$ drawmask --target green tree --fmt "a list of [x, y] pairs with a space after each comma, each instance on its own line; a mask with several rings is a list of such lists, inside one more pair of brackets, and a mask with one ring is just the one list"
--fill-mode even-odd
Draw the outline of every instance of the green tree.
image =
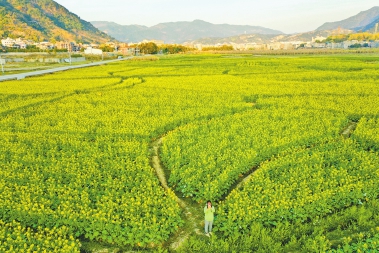
[[229, 45], [224, 45], [217, 47], [218, 46], [204, 47], [202, 49], [202, 51], [231, 51], [233, 50], [233, 46]]
[[193, 50], [192, 48], [184, 47], [186, 46], [179, 45], [173, 44], [175, 45], [170, 44], [168, 45], [163, 45], [159, 47], [159, 51], [162, 51], [162, 53], [167, 54], [173, 54], [182, 53]]
[[113, 52], [114, 50], [114, 48], [104, 44], [103, 44], [98, 47], [104, 52]]
[[139, 45], [140, 50], [142, 53], [149, 54], [157, 54], [159, 49], [157, 45], [156, 44], [152, 42], [147, 42], [149, 43], [143, 43]]
[[331, 42], [338, 43], [348, 40], [350, 35], [346, 35], [342, 34], [343, 35], [339, 35], [329, 36], [326, 40], [326, 42]]

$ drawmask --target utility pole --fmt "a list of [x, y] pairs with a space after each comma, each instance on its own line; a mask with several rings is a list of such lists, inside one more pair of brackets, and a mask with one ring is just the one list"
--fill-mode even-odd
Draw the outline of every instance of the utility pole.
[[379, 23], [376, 23], [375, 28], [375, 34], [378, 33], [378, 29]]

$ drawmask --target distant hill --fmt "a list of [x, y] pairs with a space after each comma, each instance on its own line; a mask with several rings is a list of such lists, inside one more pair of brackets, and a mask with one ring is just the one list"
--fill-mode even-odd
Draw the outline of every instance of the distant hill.
[[333, 22], [328, 22], [317, 28], [318, 31], [323, 30], [333, 30], [339, 28], [339, 27], [345, 29], [358, 30], [356, 29], [361, 28], [371, 24], [373, 21], [378, 19], [379, 17], [379, 6], [377, 6], [365, 11], [363, 11], [356, 15], [341, 21]]
[[314, 31], [294, 34], [272, 34], [268, 33], [264, 34], [255, 33], [241, 34], [226, 37], [218, 36], [208, 36], [194, 40], [187, 40], [188, 43], [212, 44], [223, 43], [252, 43], [263, 44], [275, 42], [280, 42], [301, 41], [305, 42], [310, 41], [315, 37], [319, 36], [323, 37], [327, 37], [331, 35], [352, 33], [360, 31], [365, 31], [374, 32], [376, 23], [379, 23], [379, 7], [374, 7], [366, 11], [363, 11], [356, 15], [347, 19], [341, 21], [326, 23]]
[[[375, 27], [378, 22], [379, 24], [379, 15], [374, 21], [369, 24], [365, 26], [359, 27], [354, 28], [355, 31], [363, 31], [363, 32], [367, 31], [373, 33], [375, 32]], [[379, 29], [378, 27], [378, 31], [379, 33]]]
[[208, 37], [195, 40], [191, 41], [186, 41], [187, 43], [198, 44], [210, 44], [208, 45], [216, 44], [221, 43], [219, 44], [228, 43], [235, 43], [239, 44], [244, 43], [253, 43], [262, 44], [269, 43], [272, 39], [277, 37], [279, 36], [283, 36], [285, 35], [269, 34], [241, 34], [243, 35], [232, 36], [223, 38], [221, 37]]
[[226, 37], [238, 35], [246, 33], [247, 34], [257, 33], [262, 34], [284, 34], [280, 31], [266, 28], [258, 26], [240, 25], [218, 24], [214, 24], [200, 20], [195, 20], [191, 22], [175, 22], [163, 23], [150, 27], [135, 25], [120, 25], [112, 22], [98, 21], [93, 21], [91, 22], [94, 26], [110, 35], [120, 41], [129, 42], [138, 42], [145, 39], [149, 40], [153, 39], [158, 40], [162, 40], [166, 43], [182, 43], [186, 41], [194, 40], [205, 37]]
[[46, 40], [53, 41], [67, 40], [81, 42], [105, 42], [113, 39], [110, 36], [100, 31], [90, 23], [79, 18], [80, 17], [70, 12], [64, 7], [52, 0], [0, 0], [0, 37], [20, 37], [37, 41], [42, 41]]
[[195, 44], [199, 43], [201, 44], [234, 43], [240, 44], [245, 43], [251, 43], [264, 44], [276, 42], [291, 42], [300, 41], [305, 42], [310, 41], [314, 38], [318, 36], [327, 37], [334, 34], [341, 33], [348, 34], [354, 31], [345, 29], [341, 30], [316, 31], [294, 34], [282, 34], [278, 35], [268, 34], [246, 34], [235, 36], [228, 37], [224, 38], [202, 38], [197, 40], [191, 41], [186, 42]]
[[348, 34], [353, 32], [352, 30], [344, 29], [336, 29], [332, 30], [326, 30], [318, 31], [318, 30], [302, 33], [287, 35], [283, 37], [277, 37], [278, 41], [301, 41], [305, 42], [310, 41], [313, 39], [311, 38], [322, 37], [327, 37], [331, 35], [340, 34]]

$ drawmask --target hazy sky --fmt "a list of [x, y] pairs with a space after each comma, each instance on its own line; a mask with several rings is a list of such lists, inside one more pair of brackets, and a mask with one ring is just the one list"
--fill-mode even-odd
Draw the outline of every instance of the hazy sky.
[[218, 24], [226, 23], [230, 24], [263, 26], [268, 28], [280, 30], [286, 33], [302, 32], [314, 30], [325, 22], [342, 20], [379, 4], [379, 0], [259, 0], [213, 0], [215, 1], [201, 0], [183, 1], [177, 0], [79, 0], [55, 0], [59, 3], [85, 20], [90, 21], [112, 21], [124, 25], [136, 24], [150, 26], [164, 22], [187, 21], [191, 21], [199, 19], [213, 23]]

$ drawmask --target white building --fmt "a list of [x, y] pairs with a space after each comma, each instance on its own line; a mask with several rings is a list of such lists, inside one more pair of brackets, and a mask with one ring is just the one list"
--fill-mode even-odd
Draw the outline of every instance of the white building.
[[26, 43], [28, 42], [20, 38], [19, 38], [15, 40], [15, 46], [16, 46], [21, 49], [26, 49], [28, 44]]
[[84, 51], [84, 54], [89, 54], [98, 55], [102, 55], [103, 51], [100, 49], [95, 49], [91, 47], [87, 47]]
[[7, 39], [3, 39], [1, 40], [2, 46], [9, 47], [13, 47], [16, 42], [15, 40], [8, 37]]
[[270, 50], [289, 50], [294, 49], [294, 47], [292, 43], [290, 42], [273, 42], [275, 43], [271, 43], [267, 45], [267, 49]]
[[39, 42], [41, 43], [37, 43], [36, 47], [43, 50], [50, 50], [54, 49], [54, 45], [52, 43], [48, 42]]
[[326, 46], [327, 48], [336, 49], [344, 48], [344, 44], [342, 43], [335, 43], [331, 42], [333, 43], [327, 43]]
[[312, 48], [326, 48], [326, 43], [312, 43]]
[[306, 44], [306, 42], [302, 41], [291, 41], [291, 45], [292, 44], [294, 49], [296, 49], [300, 47], [302, 45]]

